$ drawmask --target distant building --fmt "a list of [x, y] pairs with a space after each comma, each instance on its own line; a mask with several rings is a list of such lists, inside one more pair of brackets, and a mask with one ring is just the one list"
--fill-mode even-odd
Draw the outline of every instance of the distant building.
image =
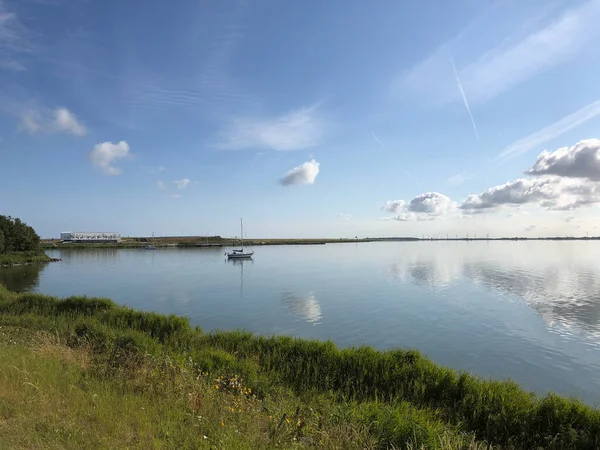
[[61, 232], [60, 237], [61, 242], [86, 243], [118, 243], [121, 241], [121, 237], [120, 233], [110, 232]]

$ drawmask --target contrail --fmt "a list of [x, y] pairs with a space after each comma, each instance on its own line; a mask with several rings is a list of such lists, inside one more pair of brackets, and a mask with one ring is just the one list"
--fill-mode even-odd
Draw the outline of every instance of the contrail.
[[453, 68], [454, 74], [464, 102], [466, 108], [470, 117], [474, 130], [476, 137], [478, 141], [480, 140], [477, 128], [467, 99], [455, 65], [452, 55], [450, 53], [450, 60]]
[[387, 152], [388, 150], [375, 134], [372, 131], [371, 133], [374, 138], [383, 149]]
[[[415, 179], [409, 171], [405, 169], [405, 174], [420, 188], [422, 187], [420, 183]], [[389, 152], [387, 148], [385, 146], [373, 132], [371, 130], [371, 133], [374, 138], [381, 147], [387, 152]]]

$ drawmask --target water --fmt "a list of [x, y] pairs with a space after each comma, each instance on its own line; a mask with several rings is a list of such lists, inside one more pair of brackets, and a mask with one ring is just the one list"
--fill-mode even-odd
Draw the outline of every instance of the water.
[[0, 282], [15, 290], [28, 290], [60, 296], [79, 294], [108, 297], [135, 308], [183, 315], [206, 330], [241, 328], [263, 334], [286, 334], [309, 338], [330, 339], [343, 346], [367, 344], [377, 348], [404, 347], [419, 349], [435, 362], [495, 379], [512, 379], [526, 388], [543, 394], [551, 390], [563, 395], [578, 397], [591, 404], [600, 404], [600, 257], [600, 242], [408, 242], [256, 247], [254, 261], [225, 261], [224, 249], [160, 249], [155, 251], [103, 249], [49, 251], [50, 256], [62, 258], [63, 262], [0, 270]]

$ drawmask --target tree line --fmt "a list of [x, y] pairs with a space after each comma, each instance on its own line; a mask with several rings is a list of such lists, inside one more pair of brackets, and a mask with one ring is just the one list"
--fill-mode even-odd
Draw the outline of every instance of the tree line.
[[5, 253], [13, 252], [36, 251], [40, 249], [40, 238], [33, 228], [29, 226], [18, 218], [14, 218], [7, 216], [0, 215], [0, 254]]

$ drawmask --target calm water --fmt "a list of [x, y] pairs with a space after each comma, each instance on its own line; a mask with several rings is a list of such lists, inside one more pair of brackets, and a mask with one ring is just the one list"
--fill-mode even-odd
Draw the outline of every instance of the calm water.
[[135, 308], [188, 316], [192, 323], [207, 330], [242, 328], [261, 334], [287, 334], [310, 338], [331, 339], [341, 346], [368, 344], [377, 348], [404, 347], [416, 348], [438, 363], [494, 378], [511, 378], [527, 388], [543, 394], [549, 390], [582, 398], [588, 403], [600, 405], [600, 242], [416, 242], [404, 243], [337, 244], [321, 246], [288, 246], [256, 247], [254, 261], [226, 262], [223, 249], [161, 249], [156, 251], [107, 249], [50, 251], [51, 256], [62, 258], [62, 263], [0, 270], [0, 282], [16, 290], [31, 290], [59, 296], [78, 294], [109, 297]]

